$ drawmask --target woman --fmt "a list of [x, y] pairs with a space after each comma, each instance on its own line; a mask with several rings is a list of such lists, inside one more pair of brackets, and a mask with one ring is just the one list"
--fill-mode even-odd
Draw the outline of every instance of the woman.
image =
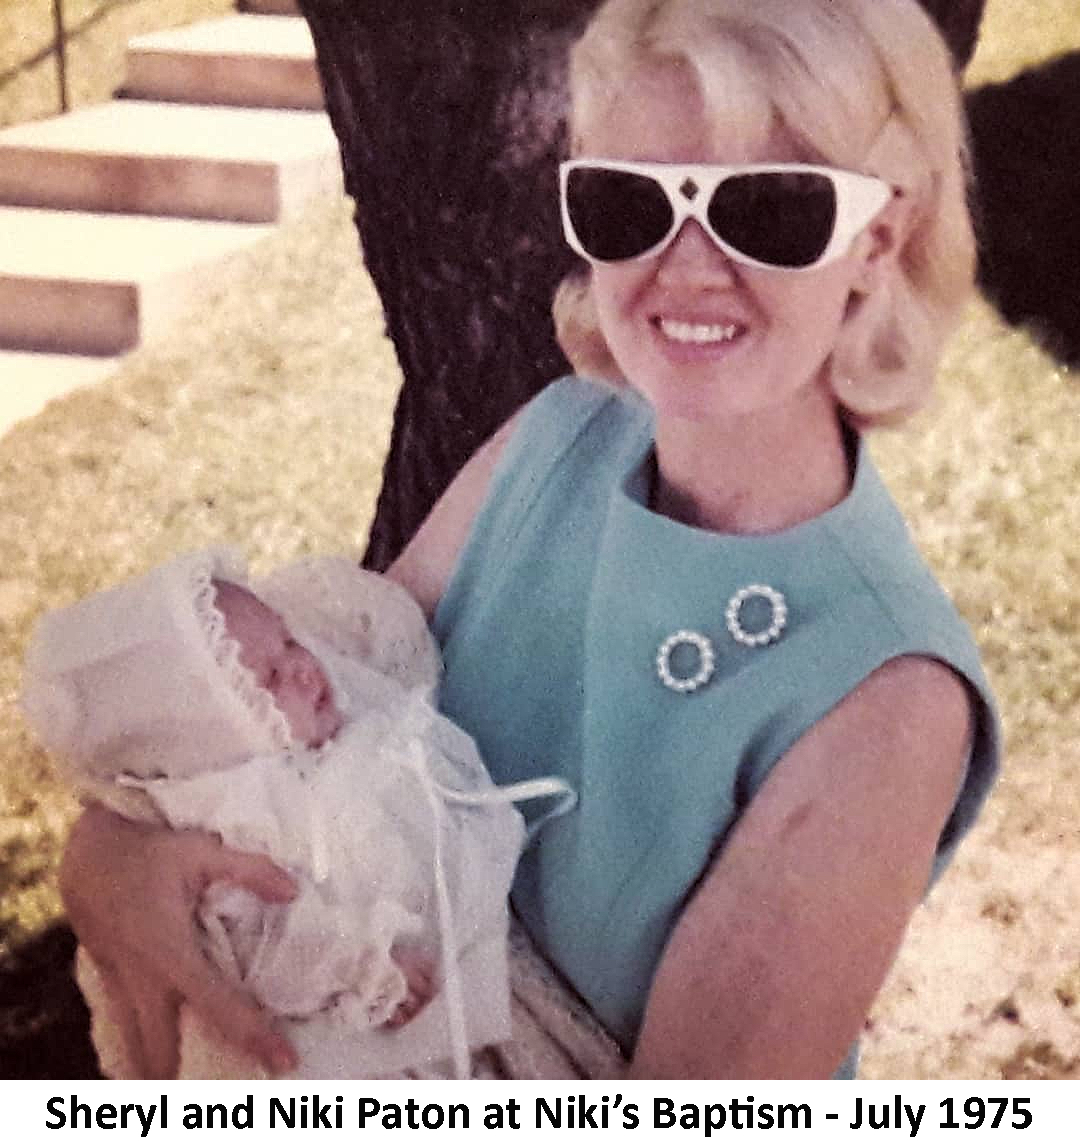
[[[926, 395], [940, 343], [972, 285], [973, 243], [964, 198], [961, 113], [946, 48], [914, 0], [610, 0], [595, 18], [573, 57], [573, 160], [561, 177], [566, 236], [588, 269], [559, 293], [562, 336], [572, 361], [620, 382], [617, 390], [575, 379], [554, 384], [473, 456], [391, 571], [431, 614], [447, 662], [441, 706], [475, 736], [496, 781], [559, 771], [579, 790], [579, 809], [544, 831], [520, 864], [513, 900], [527, 930], [621, 1044], [634, 1074], [649, 1077], [812, 1077], [852, 1071], [850, 1050], [915, 906], [974, 816], [997, 767], [993, 708], [970, 638], [916, 555], [859, 439], [858, 428], [902, 416]], [[123, 980], [149, 1072], [169, 1069], [176, 1000], [183, 998], [272, 1064], [290, 1056], [259, 1012], [221, 983], [208, 990], [189, 917], [193, 899], [207, 879], [233, 880], [275, 900], [289, 897], [288, 881], [259, 859], [235, 856], [207, 840], [147, 833], [91, 809], [75, 829], [62, 874], [66, 901], [83, 942]], [[123, 912], [137, 898], [157, 905], [155, 922]]]

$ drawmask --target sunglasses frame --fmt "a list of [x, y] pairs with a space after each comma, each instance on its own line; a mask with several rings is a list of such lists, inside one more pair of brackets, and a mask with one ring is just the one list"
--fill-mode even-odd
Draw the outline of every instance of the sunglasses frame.
[[[743, 265], [773, 271], [795, 272], [815, 269], [846, 254], [855, 238], [889, 202], [895, 193], [891, 186], [878, 178], [831, 167], [797, 163], [765, 163], [733, 165], [691, 164], [622, 161], [596, 158], [579, 158], [562, 162], [559, 167], [560, 203], [564, 235], [569, 246], [590, 264], [603, 266], [648, 259], [666, 249], [688, 219], [694, 219], [716, 245], [731, 259]], [[824, 251], [812, 264], [786, 265], [759, 261], [732, 246], [714, 230], [708, 218], [708, 209], [717, 188], [728, 177], [763, 173], [822, 175], [829, 179], [834, 189], [837, 210], [832, 234]], [[602, 260], [588, 253], [579, 240], [571, 219], [567, 199], [568, 184], [571, 173], [579, 169], [596, 169], [645, 176], [660, 186], [667, 198], [673, 216], [671, 226], [662, 238], [639, 254], [616, 260]], [[682, 189], [690, 179], [698, 189], [691, 199]]]

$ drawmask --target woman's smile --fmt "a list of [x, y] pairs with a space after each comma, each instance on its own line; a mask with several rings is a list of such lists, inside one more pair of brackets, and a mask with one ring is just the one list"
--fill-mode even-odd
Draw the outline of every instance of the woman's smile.
[[661, 315], [652, 321], [666, 339], [679, 344], [706, 347], [721, 344], [731, 344], [746, 330], [742, 324], [734, 322], [706, 322], [677, 319]]
[[723, 315], [714, 318], [690, 317], [676, 313], [661, 313], [652, 318], [650, 324], [661, 354], [677, 368], [691, 366], [697, 362], [716, 363], [727, 360], [743, 348], [751, 329], [747, 322]]

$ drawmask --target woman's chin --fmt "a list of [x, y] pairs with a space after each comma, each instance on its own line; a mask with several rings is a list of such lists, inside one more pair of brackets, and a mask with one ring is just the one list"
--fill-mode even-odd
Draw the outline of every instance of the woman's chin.
[[745, 388], [740, 385], [746, 380], [717, 378], [701, 378], [690, 372], [684, 372], [678, 378], [642, 391], [658, 420], [674, 420], [698, 423], [712, 423], [721, 424], [740, 420], [758, 413], [765, 405], [760, 397], [745, 393]]

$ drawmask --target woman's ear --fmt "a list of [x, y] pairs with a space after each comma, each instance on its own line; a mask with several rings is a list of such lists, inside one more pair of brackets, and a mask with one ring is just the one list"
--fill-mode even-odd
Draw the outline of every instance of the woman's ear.
[[908, 193], [896, 190], [892, 198], [856, 240], [856, 255], [859, 267], [854, 288], [857, 293], [867, 295], [875, 290], [884, 275], [888, 274], [895, 265], [906, 244], [913, 223], [914, 211], [914, 201]]

